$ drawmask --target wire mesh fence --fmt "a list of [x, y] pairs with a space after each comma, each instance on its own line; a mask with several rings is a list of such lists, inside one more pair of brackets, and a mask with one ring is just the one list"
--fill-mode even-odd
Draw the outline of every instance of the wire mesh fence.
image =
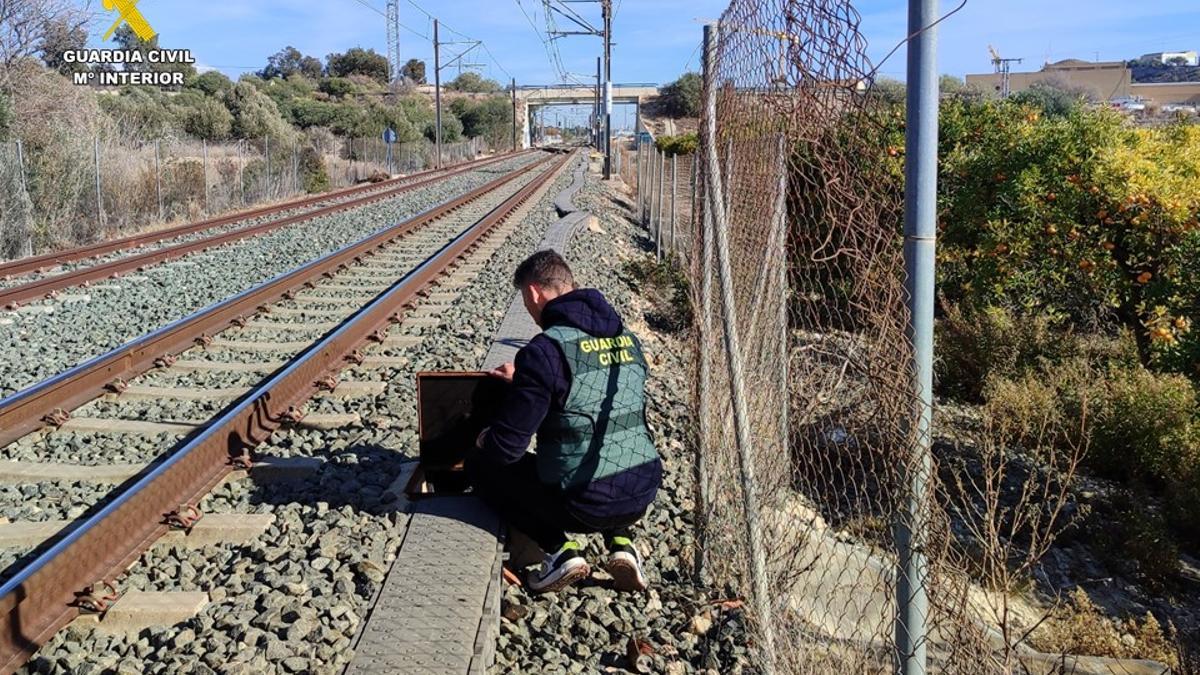
[[[781, 672], [891, 672], [897, 650], [897, 531], [912, 531], [912, 546], [929, 556], [928, 577], [912, 580], [929, 595], [928, 632], [914, 639], [940, 672], [992, 672], [988, 627], [969, 618], [970, 587], [951, 548], [943, 490], [913, 454], [915, 397], [911, 378], [912, 353], [906, 336], [902, 220], [902, 177], [896, 165], [877, 160], [888, 156], [880, 116], [894, 113], [874, 100], [858, 15], [846, 0], [733, 0], [706, 41], [700, 147], [697, 156], [699, 218], [690, 219], [688, 273], [696, 315], [694, 391], [698, 422], [695, 470], [698, 511], [696, 568], [705, 580], [730, 587], [747, 599], [754, 641], [765, 669]], [[634, 178], [647, 188], [637, 205], [656, 233], [660, 171], [653, 151]], [[910, 482], [921, 471], [931, 486], [923, 508], [907, 509]]]
[[[5, 191], [0, 219], [0, 257], [10, 258], [38, 253], [56, 247], [87, 243], [149, 227], [204, 218], [239, 209], [384, 178], [388, 175], [426, 170], [437, 166], [434, 145], [425, 141], [389, 145], [376, 138], [337, 138], [330, 135], [328, 139], [309, 139], [286, 144], [267, 138], [216, 143], [174, 138], [142, 142], [119, 141], [111, 138], [64, 139], [60, 144], [31, 151], [16, 141], [0, 145], [0, 187]], [[473, 159], [487, 147], [481, 138], [442, 145], [443, 167]]]
[[695, 153], [664, 153], [649, 141], [640, 143], [616, 144], [613, 153], [621, 158], [616, 163], [622, 180], [635, 189], [635, 209], [654, 242], [656, 254], [659, 258], [687, 258], [692, 250], [695, 227], [697, 190], [697, 162]]

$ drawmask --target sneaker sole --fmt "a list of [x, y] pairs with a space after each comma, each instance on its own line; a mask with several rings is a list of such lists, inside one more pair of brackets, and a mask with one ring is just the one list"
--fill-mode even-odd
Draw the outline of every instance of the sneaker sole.
[[532, 592], [539, 594], [559, 591], [591, 575], [590, 565], [585, 564], [574, 568], [566, 573], [559, 579], [539, 589], [527, 583], [527, 585]]
[[639, 576], [636, 565], [625, 560], [617, 559], [609, 562], [606, 569], [614, 580], [614, 586], [617, 590], [635, 592], [645, 591], [648, 586]]

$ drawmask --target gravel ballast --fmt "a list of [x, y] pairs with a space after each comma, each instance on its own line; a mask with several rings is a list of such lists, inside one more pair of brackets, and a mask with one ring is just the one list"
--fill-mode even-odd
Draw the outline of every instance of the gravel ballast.
[[364, 237], [386, 225], [400, 222], [487, 182], [512, 169], [537, 160], [538, 155], [511, 159], [375, 204], [298, 223], [259, 237], [241, 240], [207, 252], [200, 252], [155, 266], [141, 272], [87, 287], [71, 289], [63, 298], [32, 304], [17, 312], [4, 314], [0, 324], [0, 396], [6, 396], [135, 338]]
[[146, 630], [135, 636], [111, 636], [74, 627], [55, 636], [26, 667], [28, 672], [281, 673], [337, 673], [354, 656], [350, 644], [399, 544], [406, 518], [384, 494], [404, 463], [417, 455], [415, 399], [412, 392], [416, 371], [476, 368], [511, 297], [510, 272], [536, 245], [555, 216], [549, 200], [570, 176], [566, 170], [469, 286], [463, 288], [460, 300], [439, 313], [440, 325], [403, 332], [424, 337], [420, 345], [378, 352], [408, 358], [408, 365], [376, 370], [352, 368], [343, 379], [386, 381], [388, 389], [380, 396], [346, 400], [323, 397], [314, 402], [321, 411], [359, 411], [364, 421], [358, 426], [327, 431], [291, 429], [276, 434], [259, 452], [267, 456], [311, 456], [324, 461], [310, 478], [288, 483], [229, 482], [215, 490], [200, 504], [203, 512], [272, 513], [276, 520], [267, 534], [250, 544], [210, 546], [197, 550], [158, 548], [146, 553], [119, 584], [125, 589], [208, 591], [212, 601], [198, 617], [179, 626]]

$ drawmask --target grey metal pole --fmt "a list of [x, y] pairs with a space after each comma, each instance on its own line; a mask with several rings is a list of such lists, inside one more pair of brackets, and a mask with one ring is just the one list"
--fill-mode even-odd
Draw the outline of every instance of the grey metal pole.
[[636, 147], [635, 164], [636, 197], [637, 215], [640, 222], [643, 218], [644, 194], [643, 171], [644, 173], [643, 149], [639, 140]]
[[244, 206], [246, 201], [245, 199], [244, 166], [244, 140], [239, 140], [238, 145], [238, 175], [240, 198], [241, 205]]
[[938, 0], [909, 0], [907, 62], [906, 138], [904, 252], [909, 313], [906, 332], [913, 349], [912, 383], [915, 407], [912, 411], [912, 455], [907, 463], [909, 496], [896, 524], [895, 533], [898, 556], [896, 638], [896, 672], [905, 675], [922, 675], [927, 672], [928, 564], [925, 553], [928, 524], [928, 485], [932, 470], [930, 443], [933, 366], [933, 312], [935, 285], [937, 139], [939, 81], [936, 66]]
[[442, 127], [440, 81], [440, 72], [441, 68], [440, 61], [439, 20], [433, 19], [433, 40], [435, 67], [435, 134], [436, 158], [434, 168], [440, 169], [442, 165]]
[[299, 168], [299, 162], [298, 145], [294, 144], [293, 149], [293, 193], [300, 193]]
[[658, 182], [656, 231], [658, 244], [656, 248], [659, 260], [662, 260], [662, 253], [664, 209], [665, 187], [665, 164], [666, 152], [660, 152], [658, 162]]
[[348, 153], [349, 159], [348, 178], [351, 185], [357, 183], [357, 174], [355, 170], [355, 162], [353, 137], [352, 136], [348, 138], [349, 146]]
[[602, 0], [602, 9], [604, 25], [603, 29], [605, 70], [604, 109], [604, 150], [605, 157], [603, 175], [604, 179], [610, 179], [613, 170], [612, 139], [612, 82], [611, 49], [612, 39], [612, 0]]
[[265, 154], [265, 185], [266, 197], [269, 198], [271, 194], [270, 171], [271, 166], [270, 157], [270, 151], [269, 136], [264, 136]]
[[207, 144], [206, 139], [202, 139], [202, 173], [204, 188], [204, 212], [206, 216], [210, 213], [209, 196], [209, 185], [207, 179], [207, 171], [208, 161]]
[[164, 213], [162, 193], [161, 178], [160, 140], [155, 139], [155, 168], [156, 190], [156, 197], [158, 212], [158, 219], [160, 222], [164, 220]]
[[101, 187], [101, 178], [99, 137], [97, 135], [94, 139], [94, 161], [95, 183], [98, 225], [102, 229], [104, 225], [104, 220], [103, 203]]
[[670, 237], [668, 250], [673, 255], [675, 254], [676, 244], [676, 213], [677, 191], [677, 154], [673, 154], [671, 164], [671, 189], [670, 210], [669, 229]]
[[512, 96], [512, 151], [517, 152], [517, 100], [515, 78], [511, 78]]
[[769, 674], [775, 671], [775, 641], [763, 538], [758, 509], [758, 491], [753, 446], [753, 435], [745, 396], [743, 368], [736, 314], [722, 178], [719, 172], [716, 144], [716, 111], [714, 74], [717, 33], [717, 24], [707, 24], [704, 28], [705, 68], [705, 106], [702, 114], [706, 117], [704, 144], [708, 181], [706, 214], [711, 208], [712, 218], [706, 218], [706, 224], [712, 227], [721, 297], [727, 363], [729, 372], [734, 425], [739, 456], [739, 464], [753, 595], [754, 612], [763, 637], [763, 671]]

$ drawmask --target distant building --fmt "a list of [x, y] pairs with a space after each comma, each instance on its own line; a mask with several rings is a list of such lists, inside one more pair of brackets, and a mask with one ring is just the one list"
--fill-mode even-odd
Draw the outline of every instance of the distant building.
[[[1009, 74], [1010, 89], [1012, 93], [1020, 92], [1039, 82], [1051, 82], [1079, 88], [1087, 92], [1090, 97], [1096, 100], [1108, 100], [1114, 98], [1130, 96], [1132, 81], [1131, 72], [1123, 61], [1103, 62], [1091, 62], [1073, 59], [1069, 59], [1046, 65], [1040, 70], [1032, 72], [1013, 72]], [[999, 95], [1002, 75], [998, 73], [974, 74], [965, 75], [967, 84], [978, 88], [986, 93]]]
[[[1027, 89], [1036, 83], [1044, 82], [1077, 88], [1085, 92], [1092, 101], [1109, 101], [1115, 99], [1139, 99], [1155, 104], [1200, 104], [1200, 82], [1154, 83], [1133, 83], [1131, 69], [1123, 61], [1097, 62], [1069, 59], [1055, 63], [1047, 63], [1040, 71], [1024, 72], [1013, 72], [1009, 73], [1010, 91], [1016, 93]], [[966, 74], [967, 84], [993, 96], [999, 96], [1002, 75], [998, 73]], [[1164, 52], [1168, 57], [1175, 55], [1196, 57], [1196, 52]]]
[[1157, 61], [1165, 65], [1196, 66], [1200, 65], [1200, 55], [1194, 50], [1189, 51], [1181, 51], [1152, 53], [1143, 55], [1140, 60], [1147, 61]]

